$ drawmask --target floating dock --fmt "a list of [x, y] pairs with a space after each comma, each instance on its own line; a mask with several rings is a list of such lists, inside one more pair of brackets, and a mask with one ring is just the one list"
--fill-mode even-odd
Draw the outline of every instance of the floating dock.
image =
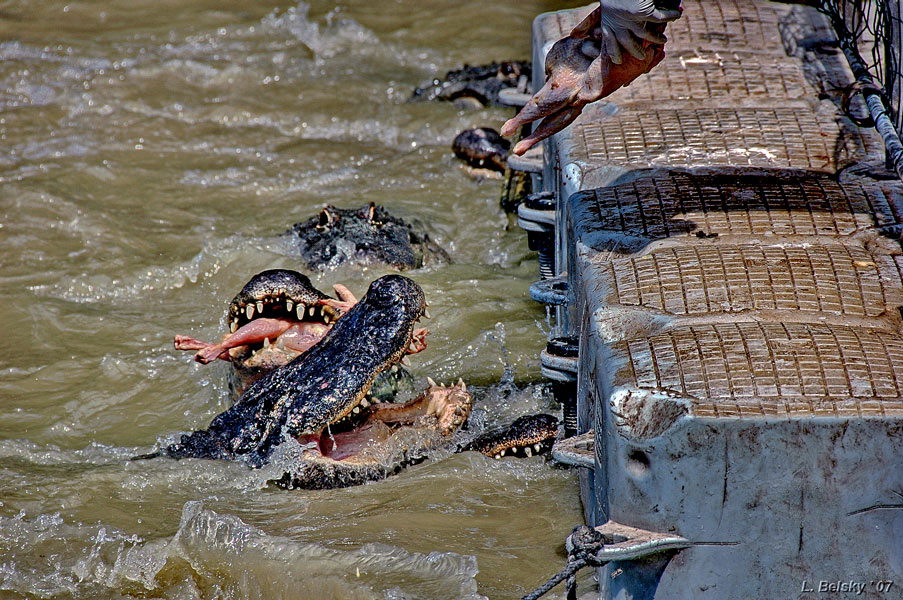
[[[903, 347], [903, 184], [884, 168], [885, 143], [874, 129], [858, 127], [850, 117], [868, 110], [855, 100], [855, 80], [827, 17], [808, 6], [753, 0], [685, 0], [683, 17], [669, 26], [665, 60], [646, 76], [587, 109], [573, 125], [545, 142], [535, 183], [542, 192], [520, 210], [521, 224], [533, 235], [554, 238], [554, 255], [544, 257], [547, 278], [532, 286], [533, 297], [554, 307], [557, 338], [543, 354], [543, 371], [576, 399], [574, 437], [558, 447], [557, 458], [581, 466], [581, 493], [588, 524], [606, 532], [641, 531], [645, 536], [616, 535], [612, 561], [598, 570], [601, 598], [673, 600], [848, 597], [903, 598]], [[540, 14], [533, 27], [534, 90], [542, 87], [544, 55], [589, 9]]]

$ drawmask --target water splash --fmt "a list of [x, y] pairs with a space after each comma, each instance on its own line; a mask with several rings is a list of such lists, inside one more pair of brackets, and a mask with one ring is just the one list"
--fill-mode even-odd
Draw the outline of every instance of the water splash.
[[23, 513], [11, 518], [0, 517], [0, 546], [7, 547], [6, 558], [0, 565], [0, 590], [41, 597], [68, 595], [77, 598], [115, 597], [115, 590], [128, 590], [137, 585], [154, 595], [174, 597], [186, 591], [183, 581], [194, 581], [193, 597], [199, 590], [217, 590], [216, 596], [228, 599], [255, 597], [382, 598], [379, 588], [397, 589], [406, 598], [480, 599], [474, 578], [478, 571], [475, 558], [449, 552], [413, 553], [389, 544], [370, 543], [354, 550], [335, 550], [319, 544], [270, 535], [234, 516], [205, 509], [201, 501], [190, 501], [184, 505], [178, 530], [170, 539], [147, 540], [98, 524], [67, 523], [60, 514], [41, 515], [30, 519]]

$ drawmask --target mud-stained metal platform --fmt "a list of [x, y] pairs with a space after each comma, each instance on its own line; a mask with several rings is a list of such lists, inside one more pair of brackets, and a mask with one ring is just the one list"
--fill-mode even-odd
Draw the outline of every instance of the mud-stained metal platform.
[[[599, 571], [602, 598], [806, 598], [806, 582], [849, 580], [866, 582], [864, 597], [884, 598], [868, 581], [903, 580], [903, 468], [903, 184], [883, 171], [883, 141], [873, 130], [857, 127], [844, 112], [843, 90], [854, 82], [826, 19], [811, 7], [758, 0], [684, 1], [684, 16], [668, 28], [667, 58], [652, 73], [587, 109], [574, 125], [546, 141], [542, 185], [557, 198], [555, 278], [535, 288], [556, 307], [557, 335], [580, 340], [576, 369], [579, 447], [560, 447], [564, 462], [581, 465], [581, 491], [590, 525], [617, 524], [679, 536], [692, 545], [678, 552], [657, 552], [641, 561], [613, 562]], [[534, 59], [538, 65], [548, 48], [579, 21], [586, 9], [540, 15], [534, 23]]]

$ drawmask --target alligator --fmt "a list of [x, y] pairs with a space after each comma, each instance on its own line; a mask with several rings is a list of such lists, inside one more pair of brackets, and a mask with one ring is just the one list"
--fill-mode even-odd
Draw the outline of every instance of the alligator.
[[469, 166], [475, 169], [482, 169], [500, 173], [504, 173], [507, 167], [507, 160], [510, 148], [510, 142], [502, 137], [496, 130], [489, 128], [476, 128], [466, 130], [458, 134], [452, 143], [452, 149], [456, 157], [462, 160]]
[[329, 205], [322, 209], [318, 215], [304, 222], [296, 223], [288, 232], [296, 241], [301, 255], [310, 270], [323, 270], [336, 267], [342, 264], [371, 265], [387, 265], [402, 271], [430, 265], [451, 262], [448, 254], [425, 233], [420, 231], [400, 218], [393, 216], [384, 208], [372, 202], [358, 209], [343, 209]]
[[448, 101], [465, 108], [479, 108], [491, 105], [500, 105], [499, 94], [503, 89], [513, 88], [522, 93], [527, 92], [531, 77], [531, 63], [527, 61], [501, 61], [484, 65], [472, 66], [466, 65], [461, 69], [449, 71], [442, 79], [434, 79], [431, 83], [413, 90], [412, 100], [437, 100]]
[[[453, 450], [475, 450], [499, 457], [508, 454], [532, 455], [549, 449], [557, 431], [557, 420], [547, 415], [533, 417], [532, 426], [517, 420], [509, 429], [490, 432], [464, 443], [448, 439], [468, 418], [472, 400], [462, 380], [448, 388], [429, 381], [429, 387], [415, 399], [405, 404], [370, 404], [366, 395], [378, 375], [401, 362], [406, 355], [424, 350], [427, 331], [415, 325], [427, 313], [423, 292], [410, 278], [389, 274], [373, 282], [364, 297], [333, 322], [321, 340], [282, 367], [270, 371], [251, 384], [234, 405], [213, 419], [207, 428], [183, 435], [179, 441], [139, 458], [167, 457], [241, 460], [253, 468], [276, 468], [271, 481], [284, 487], [321, 488], [345, 487], [383, 478], [412, 463], [425, 459], [428, 452], [441, 446], [453, 445]], [[310, 293], [303, 312], [310, 313], [309, 306], [337, 306], [346, 300], [329, 301]], [[230, 310], [232, 324], [239, 312]], [[209, 344], [210, 356], [219, 349]], [[258, 309], [255, 299], [253, 312], [264, 312]], [[241, 331], [239, 316], [236, 332]]]

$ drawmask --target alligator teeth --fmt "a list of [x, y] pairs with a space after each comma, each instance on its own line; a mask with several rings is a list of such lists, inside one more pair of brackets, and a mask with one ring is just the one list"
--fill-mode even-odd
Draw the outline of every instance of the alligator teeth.
[[296, 312], [297, 319], [300, 321], [304, 319], [305, 313], [305, 306], [300, 304], [296, 307], [295, 313]]
[[507, 449], [502, 449], [500, 453], [500, 456], [505, 456], [507, 451]]
[[361, 408], [367, 408], [369, 405], [369, 403], [366, 398], [361, 400], [360, 405]]
[[411, 365], [410, 361], [408, 360], [407, 356], [403, 356], [400, 362], [405, 366], [406, 366], [410, 367]]
[[315, 313], [315, 309], [316, 310], [314, 306], [310, 306], [308, 309], [308, 315], [311, 317], [313, 317]]
[[423, 316], [428, 319], [432, 318], [431, 317], [427, 309], [425, 308], [423, 312]]
[[541, 448], [541, 444], [539, 443], [535, 443], [537, 444], [534, 444], [533, 448], [537, 453], [539, 452]]
[[248, 304], [245, 309], [246, 319], [250, 320], [253, 318], [255, 307], [253, 304]]
[[533, 453], [532, 454], [532, 449], [529, 447], [528, 447], [524, 449], [524, 452], [527, 457], [532, 457]]
[[361, 410], [359, 406], [355, 406], [352, 411], [353, 414], [358, 414], [360, 411]]
[[269, 338], [264, 338], [263, 345], [264, 350], [270, 346], [270, 342]]
[[457, 384], [461, 389], [462, 391], [466, 391], [466, 386], [462, 378], [459, 377]]
[[396, 373], [398, 372], [398, 368], [397, 365], [392, 365], [391, 370], [392, 373]]
[[502, 455], [503, 454], [495, 454], [494, 457], [496, 459], [500, 459]]
[[230, 323], [230, 332], [233, 333], [237, 330], [238, 326], [238, 319], [234, 320]]
[[257, 312], [262, 314], [263, 310], [264, 304], [262, 301], [258, 301], [256, 304]]
[[425, 378], [427, 379], [428, 385], [432, 387], [436, 387], [437, 385], [435, 381], [430, 377]]
[[416, 353], [417, 351], [417, 349], [413, 340], [411, 340], [410, 344], [409, 342], [408, 350], [412, 353]]
[[286, 309], [288, 313], [292, 313], [294, 308], [294, 303], [291, 299], [287, 299], [286, 302]]

